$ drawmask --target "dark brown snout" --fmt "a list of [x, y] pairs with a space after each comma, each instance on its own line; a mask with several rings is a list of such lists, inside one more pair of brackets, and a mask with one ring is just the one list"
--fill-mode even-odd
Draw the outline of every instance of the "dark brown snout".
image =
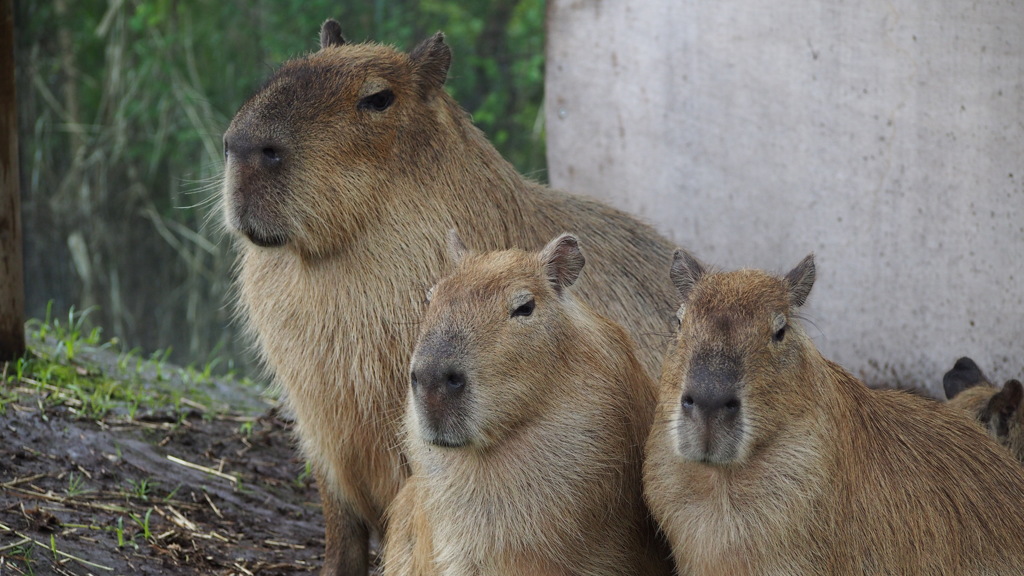
[[720, 352], [696, 354], [690, 364], [686, 385], [682, 394], [680, 414], [683, 420], [680, 432], [689, 437], [683, 438], [684, 444], [690, 446], [689, 457], [698, 461], [725, 463], [736, 457], [742, 437], [741, 404], [740, 388], [742, 377], [741, 363], [736, 359]]
[[269, 138], [255, 135], [243, 130], [230, 130], [224, 136], [224, 154], [227, 161], [249, 168], [257, 168], [267, 170], [280, 170], [286, 156], [284, 148], [281, 144]]
[[469, 400], [469, 378], [456, 343], [437, 334], [427, 335], [417, 348], [411, 365], [410, 378], [415, 409], [420, 421], [420, 433], [424, 441], [438, 446], [451, 447], [463, 446], [469, 441], [466, 423]]
[[460, 396], [465, 391], [466, 375], [462, 369], [452, 363], [446, 362], [433, 362], [429, 361], [419, 363], [413, 369], [411, 375], [411, 383], [414, 393], [419, 397], [433, 403], [441, 403], [452, 400]]
[[734, 358], [718, 353], [696, 355], [691, 363], [686, 391], [682, 398], [683, 414], [692, 417], [700, 417], [710, 420], [726, 422], [737, 417], [740, 410], [740, 402], [738, 391], [741, 375], [740, 363]]
[[699, 392], [685, 395], [682, 400], [682, 406], [685, 414], [692, 417], [697, 416], [710, 420], [726, 421], [733, 419], [739, 414], [740, 402], [735, 393], [715, 391], [711, 393], [704, 394]]
[[281, 187], [278, 183], [285, 179], [288, 154], [284, 146], [273, 138], [248, 129], [234, 126], [224, 135], [224, 149], [230, 210], [230, 224], [257, 245], [263, 247], [277, 247], [286, 244], [288, 240], [287, 220], [282, 214], [282, 204], [285, 200]]

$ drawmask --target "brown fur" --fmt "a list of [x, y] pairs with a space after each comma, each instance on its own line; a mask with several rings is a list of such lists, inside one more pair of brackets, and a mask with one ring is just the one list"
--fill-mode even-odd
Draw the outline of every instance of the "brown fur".
[[991, 437], [1004, 446], [1020, 461], [1024, 463], [1024, 410], [1022, 404], [1024, 389], [1018, 380], [1008, 380], [1001, 389], [992, 384], [971, 359], [966, 357], [958, 360], [953, 368], [944, 377], [944, 386], [948, 399], [948, 406], [960, 411], [976, 421], [988, 432]]
[[454, 272], [435, 287], [411, 363], [412, 379], [406, 417], [408, 452], [415, 472], [396, 501], [384, 561], [388, 576], [457, 575], [650, 575], [671, 573], [667, 548], [657, 546], [656, 530], [643, 501], [641, 479], [643, 448], [653, 415], [656, 385], [635, 358], [633, 342], [620, 326], [595, 314], [568, 290], [584, 264], [574, 236], [562, 235], [537, 254], [515, 250], [465, 255]]
[[[669, 282], [640, 282], [662, 276], [673, 248], [646, 224], [598, 202], [552, 190], [524, 179], [499, 155], [442, 87], [451, 56], [440, 35], [430, 38], [408, 55], [378, 44], [347, 45], [332, 25], [322, 35], [324, 46], [316, 53], [285, 63], [239, 111], [225, 134], [226, 167], [223, 199], [227, 224], [238, 233], [240, 307], [264, 360], [285, 390], [287, 403], [296, 415], [298, 436], [319, 480], [327, 523], [327, 573], [365, 573], [367, 530], [383, 530], [382, 515], [408, 475], [398, 441], [408, 364], [427, 287], [436, 282], [447, 263], [443, 248], [446, 231], [456, 225], [466, 240], [485, 251], [513, 247], [535, 250], [563, 229], [576, 230], [584, 242], [593, 237], [593, 265], [579, 287], [580, 296], [626, 327], [638, 342], [641, 362], [652, 371], [660, 364], [675, 298]], [[373, 108], [389, 90], [394, 102], [381, 112]]]
[[[814, 280], [813, 261], [808, 259], [783, 279], [752, 270], [708, 274], [694, 258], [680, 253], [673, 265], [673, 278], [684, 298], [676, 346], [667, 356], [661, 378], [660, 402], [647, 449], [645, 490], [652, 509], [670, 541], [682, 574], [707, 575], [893, 574], [912, 575], [1019, 574], [1024, 561], [1024, 469], [970, 422], [939, 403], [898, 391], [869, 389], [838, 366], [821, 356], [795, 317]], [[699, 418], [708, 397], [734, 399], [732, 421]]]

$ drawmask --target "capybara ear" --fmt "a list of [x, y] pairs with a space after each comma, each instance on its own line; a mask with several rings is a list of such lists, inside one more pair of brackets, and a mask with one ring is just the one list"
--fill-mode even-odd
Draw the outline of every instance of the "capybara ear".
[[451, 62], [451, 51], [444, 41], [444, 35], [441, 31], [420, 43], [410, 54], [410, 58], [418, 74], [428, 87], [439, 88], [444, 85]]
[[961, 392], [966, 389], [984, 383], [989, 382], [976, 363], [970, 357], [961, 357], [955, 362], [954, 367], [943, 376], [943, 386], [945, 393], [947, 399], [952, 399]]
[[585, 264], [585, 260], [576, 237], [566, 233], [551, 241], [540, 253], [539, 257], [544, 266], [549, 279], [557, 291], [572, 285], [578, 278]]
[[342, 34], [341, 26], [338, 22], [332, 19], [327, 19], [322, 25], [320, 33], [320, 41], [321, 49], [331, 46], [340, 46], [346, 43], [346, 41]]
[[790, 302], [793, 307], [800, 307], [805, 303], [813, 285], [816, 277], [816, 272], [813, 252], [805, 257], [802, 261], [785, 276], [789, 289]]
[[706, 271], [704, 266], [691, 254], [685, 250], [681, 249], [677, 249], [673, 255], [673, 261], [670, 270], [670, 277], [673, 284], [684, 302], [687, 301], [691, 292]]
[[453, 262], [457, 264], [462, 261], [469, 252], [469, 250], [459, 236], [455, 228], [451, 228], [448, 233], [447, 239], [448, 241], [447, 245], [448, 253]]
[[988, 407], [991, 414], [999, 418], [1003, 424], [1007, 423], [1011, 418], [1019, 409], [1024, 398], [1024, 389], [1019, 381], [1014, 379], [1006, 382], [1001, 391], [996, 394], [990, 399]]

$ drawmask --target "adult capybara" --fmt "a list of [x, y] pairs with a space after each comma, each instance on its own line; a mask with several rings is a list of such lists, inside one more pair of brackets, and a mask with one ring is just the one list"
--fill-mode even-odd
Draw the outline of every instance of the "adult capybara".
[[593, 312], [570, 291], [585, 264], [576, 237], [564, 233], [536, 254], [515, 250], [468, 254], [456, 236], [451, 240], [457, 268], [434, 288], [411, 362], [406, 425], [407, 452], [414, 471], [394, 505], [383, 565], [387, 576], [578, 575], [671, 575], [669, 551], [660, 542], [642, 496], [642, 452], [654, 413], [655, 385], [635, 356], [633, 342], [622, 327]]
[[1006, 447], [1019, 461], [1024, 462], [1024, 412], [1021, 408], [1024, 392], [1021, 382], [1017, 380], [1007, 380], [1001, 389], [992, 384], [971, 358], [964, 357], [957, 360], [953, 368], [944, 375], [943, 384], [949, 406], [961, 411], [982, 425], [995, 440]]
[[780, 279], [760, 271], [710, 272], [689, 254], [679, 252], [670, 272], [682, 298], [677, 342], [664, 361], [658, 409], [647, 450], [645, 490], [652, 509], [670, 541], [681, 574], [764, 575], [872, 574], [881, 575], [975, 575], [1020, 574], [1024, 559], [1024, 469], [970, 421], [941, 403], [905, 392], [869, 389], [834, 363], [822, 357], [801, 326], [796, 313], [809, 294], [816, 275], [811, 256]]
[[638, 343], [640, 360], [651, 371], [659, 365], [676, 299], [670, 283], [649, 281], [664, 276], [673, 246], [639, 220], [595, 201], [554, 191], [524, 179], [501, 157], [443, 88], [451, 56], [440, 34], [429, 38], [409, 54], [379, 44], [346, 44], [335, 21], [323, 24], [320, 51], [286, 63], [240, 109], [224, 136], [226, 161], [223, 200], [226, 222], [239, 239], [239, 306], [265, 363], [275, 375], [295, 416], [302, 450], [314, 467], [324, 507], [327, 548], [324, 574], [365, 574], [368, 532], [383, 529], [382, 515], [409, 474], [398, 443], [409, 361], [426, 288], [436, 282], [448, 261], [443, 247], [448, 229], [457, 227], [468, 242], [485, 251], [514, 247], [536, 250], [565, 228], [577, 231], [583, 241], [593, 239], [593, 265], [579, 287], [580, 297], [625, 326]]

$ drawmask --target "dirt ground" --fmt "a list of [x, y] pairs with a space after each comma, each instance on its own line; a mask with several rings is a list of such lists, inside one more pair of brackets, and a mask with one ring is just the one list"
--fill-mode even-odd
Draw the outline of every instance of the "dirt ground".
[[198, 404], [173, 411], [140, 411], [131, 418], [112, 414], [98, 420], [85, 418], [70, 405], [49, 402], [37, 393], [22, 393], [0, 413], [0, 576], [27, 574], [96, 575], [189, 575], [193, 574], [268, 575], [318, 572], [324, 547], [321, 511], [314, 481], [294, 448], [289, 421], [274, 408], [253, 412], [210, 412]]

